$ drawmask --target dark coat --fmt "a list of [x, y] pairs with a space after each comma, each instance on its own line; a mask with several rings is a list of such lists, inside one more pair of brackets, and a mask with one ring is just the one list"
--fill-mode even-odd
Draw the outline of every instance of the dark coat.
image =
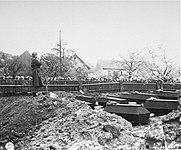
[[41, 74], [40, 67], [42, 65], [37, 59], [33, 59], [31, 63], [32, 71], [33, 85], [35, 87], [42, 87], [43, 85], [41, 78]]

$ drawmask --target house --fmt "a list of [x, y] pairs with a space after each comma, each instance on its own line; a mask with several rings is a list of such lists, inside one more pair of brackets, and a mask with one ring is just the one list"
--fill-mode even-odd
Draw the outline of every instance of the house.
[[86, 63], [75, 53], [76, 54], [73, 54], [72, 58], [73, 58], [76, 64], [76, 67], [79, 68], [80, 67], [81, 68], [85, 68], [85, 69], [89, 70], [92, 68]]
[[98, 60], [95, 68], [93, 68], [89, 71], [90, 75], [90, 76], [94, 76], [95, 78], [99, 79], [103, 77], [109, 78], [113, 79], [111, 78], [116, 75], [119, 76], [125, 76], [126, 71], [123, 67], [123, 64], [124, 62], [117, 60], [111, 59], [113, 60]]
[[4, 62], [6, 62], [6, 60], [13, 60], [11, 59], [16, 58], [16, 60], [15, 64], [12, 65], [14, 65], [14, 69], [13, 71], [14, 73], [16, 69], [17, 71], [17, 66], [18, 68], [21, 64], [23, 66], [21, 70], [19, 71], [18, 72], [18, 73], [23, 74], [30, 74], [31, 70], [31, 56], [29, 52], [27, 51], [26, 51], [19, 56], [15, 56], [15, 58], [13, 55], [5, 53], [0, 51], [0, 76], [4, 75], [5, 74], [9, 73], [8, 68], [4, 66]]
[[17, 75], [30, 76], [31, 74], [31, 55], [30, 54], [27, 50], [21, 54], [18, 58], [17, 65], [21, 64], [21, 66], [22, 66], [20, 70], [19, 70]]
[[23, 64], [27, 67], [31, 67], [31, 55], [27, 50], [19, 56], [19, 60], [22, 62], [23, 62]]

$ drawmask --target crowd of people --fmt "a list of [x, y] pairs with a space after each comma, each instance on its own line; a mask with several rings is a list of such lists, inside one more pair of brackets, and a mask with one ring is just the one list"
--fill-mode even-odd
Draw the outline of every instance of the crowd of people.
[[[97, 78], [98, 77], [81, 77], [83, 76], [77, 77], [76, 78], [57, 76], [59, 77], [48, 77], [48, 81], [58, 81], [62, 80], [75, 81], [93, 81], [110, 82], [120, 82], [120, 81], [124, 82], [141, 83], [156, 83], [158, 79], [150, 79], [136, 78], [132, 78], [130, 79], [125, 76], [124, 77], [110, 76], [105, 76]], [[38, 56], [39, 55], [35, 52], [33, 52], [32, 55], [32, 60], [31, 64], [32, 70], [32, 75], [30, 76], [15, 76], [15, 77], [8, 75], [10, 74], [5, 74], [0, 76], [0, 81], [2, 81], [6, 80], [7, 82], [10, 81], [20, 81], [24, 80], [29, 81], [33, 81], [33, 85], [36, 86], [42, 86], [43, 84], [41, 80], [41, 61], [39, 61]], [[176, 78], [178, 79], [173, 79], [163, 80], [163, 83], [181, 83], [181, 79]]]
[[[84, 78], [80, 77], [72, 79], [73, 78], [68, 77], [64, 77], [58, 76], [60, 77], [49, 77], [48, 80], [51, 81], [58, 81], [62, 80], [69, 81], [98, 81], [113, 82], [117, 82], [121, 81], [124, 82], [141, 83], [154, 83], [158, 80], [156, 79], [134, 79], [130, 80], [125, 78], [121, 79], [115, 79], [103, 77], [101, 78]], [[6, 80], [7, 82], [11, 80], [12, 81], [20, 81], [24, 80], [28, 81], [32, 81], [32, 76], [19, 76], [13, 77], [9, 75], [8, 76], [6, 75], [2, 75], [4, 76], [0, 76], [0, 80], [3, 81], [1, 80], [5, 81]], [[178, 78], [175, 80], [162, 81], [165, 83], [181, 83]]]

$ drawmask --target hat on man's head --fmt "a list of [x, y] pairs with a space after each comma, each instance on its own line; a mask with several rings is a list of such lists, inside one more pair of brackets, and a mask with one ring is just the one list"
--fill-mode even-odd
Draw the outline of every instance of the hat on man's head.
[[33, 52], [32, 55], [32, 57], [35, 57], [33, 58], [37, 57], [37, 53], [35, 52]]

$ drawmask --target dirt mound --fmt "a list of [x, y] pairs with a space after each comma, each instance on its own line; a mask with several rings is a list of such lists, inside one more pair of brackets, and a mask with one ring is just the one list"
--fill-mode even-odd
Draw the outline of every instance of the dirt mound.
[[111, 150], [120, 147], [120, 149], [124, 145], [130, 146], [134, 142], [134, 138], [131, 133], [132, 127], [131, 123], [127, 121], [121, 117], [114, 114], [108, 113], [102, 110], [93, 110], [85, 103], [74, 99], [72, 102], [66, 98], [59, 99], [63, 107], [59, 107], [56, 111], [56, 116], [45, 121], [41, 125], [39, 131], [35, 132], [31, 141], [20, 143], [23, 150], [42, 148], [40, 149], [73, 149], [75, 150], [81, 147], [92, 147], [92, 149], [101, 149], [104, 147]]
[[114, 114], [107, 113], [100, 108], [93, 110], [84, 102], [76, 100], [75, 97], [78, 93], [57, 92], [58, 97], [53, 98], [48, 95], [43, 95], [41, 94], [35, 98], [27, 96], [21, 97], [20, 96], [14, 97], [0, 97], [0, 146], [5, 144], [8, 142], [12, 142], [15, 146], [15, 150], [94, 150], [113, 150], [144, 149], [151, 149], [170, 148], [181, 148], [181, 131], [180, 127], [181, 119], [181, 110], [174, 111], [167, 115], [158, 117], [151, 117], [148, 125], [139, 126], [133, 127], [130, 122], [127, 121], [123, 118]]
[[[51, 98], [50, 95], [40, 95], [34, 98], [32, 97], [19, 97], [21, 96], [13, 97], [5, 97], [1, 98], [0, 104], [1, 108], [0, 113], [0, 123], [1, 127], [0, 134], [0, 144], [4, 146], [7, 142], [11, 141], [15, 145], [15, 149], [28, 149], [26, 150], [39, 148], [46, 149], [55, 147], [58, 149], [63, 148], [67, 149], [73, 147], [75, 147], [76, 143], [81, 143], [82, 141], [86, 141], [94, 147], [98, 147], [100, 148], [106, 144], [110, 145], [107, 147], [115, 147], [112, 141], [117, 140], [117, 143], [120, 143], [125, 144], [125, 138], [128, 143], [133, 141], [133, 136], [128, 132], [124, 137], [120, 131], [126, 132], [132, 129], [132, 125], [127, 121], [121, 117], [116, 115], [107, 113], [102, 110], [93, 110], [84, 102], [79, 101], [74, 98], [75, 94], [68, 93], [64, 92], [59, 92], [57, 98]], [[124, 142], [118, 138], [122, 135]]]
[[[1, 97], [0, 100], [0, 146], [3, 145], [9, 141], [13, 142], [15, 144], [20, 141], [28, 135], [30, 135], [36, 131], [39, 127], [39, 124], [45, 120], [46, 120], [55, 116], [56, 114], [55, 109], [60, 106], [57, 106], [58, 102], [54, 105], [54, 100], [48, 96], [41, 95], [39, 96], [34, 98], [29, 96], [25, 96], [7, 97]], [[67, 96], [71, 94], [69, 94], [62, 92], [62, 96]]]

